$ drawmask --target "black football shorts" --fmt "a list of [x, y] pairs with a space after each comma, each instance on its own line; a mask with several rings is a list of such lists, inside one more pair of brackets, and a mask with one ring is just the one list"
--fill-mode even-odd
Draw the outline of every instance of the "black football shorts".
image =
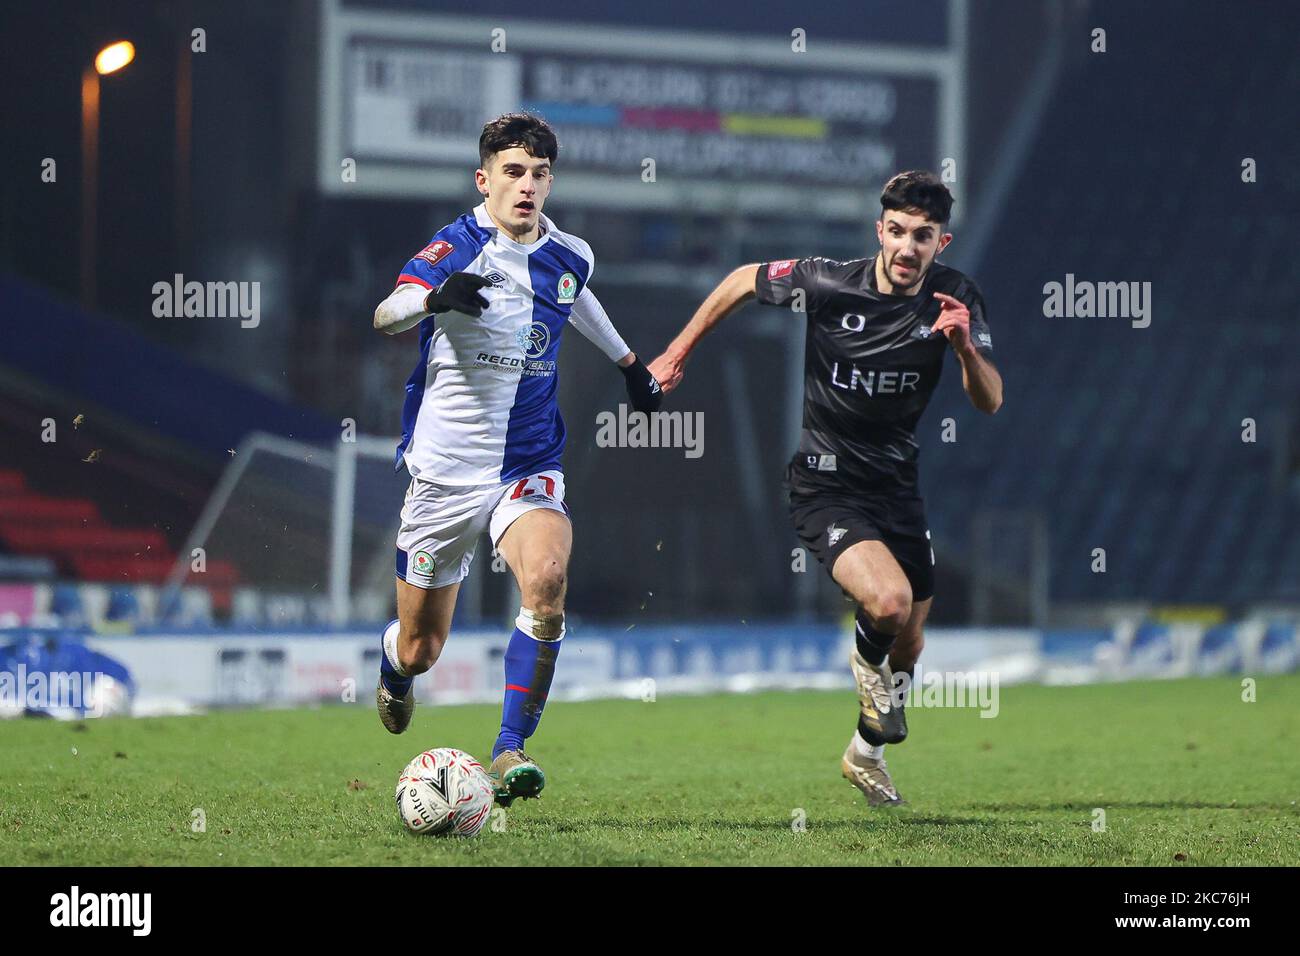
[[919, 507], [900, 509], [887, 499], [819, 493], [809, 494], [790, 491], [789, 498], [791, 519], [800, 540], [830, 573], [837, 558], [851, 546], [861, 541], [878, 540], [885, 544], [907, 577], [912, 591], [913, 601], [922, 601], [934, 596], [934, 555], [923, 511]]

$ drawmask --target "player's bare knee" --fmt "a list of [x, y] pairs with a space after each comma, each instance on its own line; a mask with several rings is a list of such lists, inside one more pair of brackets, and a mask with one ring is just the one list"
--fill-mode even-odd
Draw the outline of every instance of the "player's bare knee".
[[563, 611], [563, 602], [567, 578], [564, 567], [559, 561], [549, 560], [536, 569], [529, 576], [524, 596], [526, 605], [538, 616], [543, 618], [561, 616]]
[[866, 610], [876, 628], [884, 634], [900, 634], [905, 628], [911, 614], [911, 590], [905, 587], [881, 594], [866, 606]]

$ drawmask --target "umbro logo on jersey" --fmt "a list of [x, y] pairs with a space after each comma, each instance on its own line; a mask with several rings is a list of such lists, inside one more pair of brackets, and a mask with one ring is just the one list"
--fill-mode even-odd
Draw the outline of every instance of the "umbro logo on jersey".
[[491, 285], [496, 288], [503, 288], [507, 280], [506, 277], [499, 272], [494, 270], [482, 276], [493, 284]]
[[833, 524], [827, 528], [828, 540], [828, 547], [834, 547], [838, 542], [847, 532], [848, 528], [840, 528]]

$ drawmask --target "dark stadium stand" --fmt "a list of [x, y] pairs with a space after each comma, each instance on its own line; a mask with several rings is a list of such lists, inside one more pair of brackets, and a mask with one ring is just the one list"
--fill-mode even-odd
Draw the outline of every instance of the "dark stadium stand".
[[[91, 314], [17, 279], [0, 279], [0, 303], [8, 315], [40, 317], [0, 352], [0, 446], [7, 452], [0, 473], [0, 580], [55, 584], [49, 610], [61, 615], [82, 605], [73, 582], [128, 587], [110, 596], [108, 616], [125, 614], [136, 603], [129, 586], [162, 584], [174, 567], [177, 553], [229, 458], [228, 450], [254, 429], [317, 439], [337, 434], [337, 429], [310, 409], [269, 397], [145, 338], [123, 324]], [[204, 602], [219, 611], [228, 610], [240, 575], [232, 561], [209, 559], [203, 579]]]
[[[1289, 170], [1260, 168], [1256, 183], [1241, 182], [1242, 161], [1267, 147], [1270, 155], [1300, 155], [1296, 123], [1282, 121], [1300, 97], [1300, 63], [1287, 30], [1264, 36], [1208, 9], [1187, 15], [1210, 17], [1214, 26], [1184, 34], [1199, 39], [1174, 46], [1158, 42], [1164, 14], [1131, 9], [1108, 54], [1083, 56], [1069, 68], [976, 274], [990, 307], [997, 361], [1006, 375], [1006, 405], [994, 420], [978, 422], [951, 381], [926, 414], [930, 426], [949, 414], [967, 425], [957, 444], [926, 443], [924, 473], [932, 524], [951, 542], [967, 541], [971, 513], [982, 508], [1031, 510], [1046, 516], [1050, 538], [1052, 598], [1059, 601], [1114, 600], [1233, 603], [1300, 598], [1300, 482], [1285, 448], [1300, 411], [1293, 334], [1300, 298], [1288, 234], [1300, 205], [1300, 188]], [[1050, 318], [1043, 316], [1044, 283], [1064, 281], [1068, 272], [1079, 280], [1150, 282], [1154, 307], [1149, 328], [1135, 328], [1125, 318]], [[1153, 104], [1175, 101], [1204, 105], [1174, 117]], [[1107, 549], [1107, 574], [1091, 572], [1092, 549]], [[1243, 419], [1256, 422], [1256, 443], [1242, 441]]]

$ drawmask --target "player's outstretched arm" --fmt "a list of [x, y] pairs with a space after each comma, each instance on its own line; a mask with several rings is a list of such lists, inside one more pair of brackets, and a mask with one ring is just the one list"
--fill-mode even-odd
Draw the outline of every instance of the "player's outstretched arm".
[[931, 331], [945, 333], [962, 368], [963, 386], [973, 405], [978, 409], [992, 415], [1001, 407], [1003, 386], [1000, 375], [992, 363], [978, 352], [970, 336], [970, 314], [966, 305], [956, 298], [936, 291], [933, 296], [941, 302], [941, 316], [934, 322]]
[[715, 326], [742, 304], [755, 296], [759, 264], [747, 264], [733, 271], [711, 292], [682, 331], [668, 346], [663, 353], [650, 364], [649, 371], [660, 384], [665, 394], [672, 391], [682, 380], [687, 359], [700, 340]]
[[630, 401], [635, 411], [653, 412], [659, 410], [663, 394], [658, 383], [618, 333], [608, 315], [589, 288], [585, 286], [571, 308], [569, 321], [611, 360], [617, 364], [624, 376]]

